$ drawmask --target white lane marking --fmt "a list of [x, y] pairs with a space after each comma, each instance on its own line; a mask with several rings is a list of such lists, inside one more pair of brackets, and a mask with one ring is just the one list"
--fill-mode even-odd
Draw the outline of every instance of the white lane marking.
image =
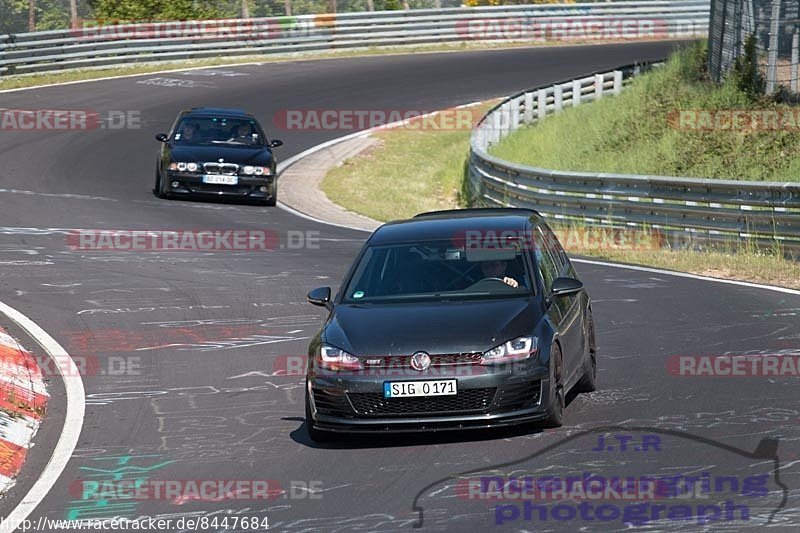
[[574, 262], [609, 267], [619, 268], [643, 272], [654, 273], [703, 281], [734, 285], [771, 291], [800, 296], [800, 290], [736, 280], [730, 280], [699, 275], [695, 274], [662, 270], [655, 268], [618, 264], [592, 260], [580, 259], [570, 259]]
[[109, 76], [91, 79], [77, 80], [19, 88], [0, 90], [0, 94], [53, 87], [58, 87], [66, 85], [71, 85], [120, 79], [149, 76], [154, 74], [175, 73], [180, 73], [186, 71], [198, 70], [221, 67], [261, 66], [265, 62], [246, 62], [244, 63], [235, 63], [222, 65], [193, 67], [188, 68], [186, 67], [174, 69], [162, 70], [144, 73], [139, 73], [123, 75]]
[[[82, 428], [85, 411], [85, 393], [83, 383], [77, 368], [65, 349], [37, 324], [14, 308], [0, 302], [0, 311], [32, 337], [54, 361], [54, 365], [63, 379], [67, 398], [66, 413], [63, 428], [49, 461], [38, 478], [25, 496], [0, 525], [0, 530], [7, 532], [13, 531], [30, 515], [46, 496], [61, 475], [76, 447]], [[61, 366], [66, 364], [67, 368]]]

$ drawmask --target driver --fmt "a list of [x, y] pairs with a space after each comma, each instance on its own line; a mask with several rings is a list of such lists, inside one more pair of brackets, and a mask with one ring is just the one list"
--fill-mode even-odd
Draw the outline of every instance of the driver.
[[496, 278], [501, 280], [508, 285], [516, 289], [520, 285], [515, 279], [506, 276], [507, 262], [500, 260], [495, 260], [493, 261], [487, 261], [481, 262], [481, 270], [484, 278]]
[[196, 138], [197, 130], [198, 129], [196, 125], [192, 123], [186, 123], [181, 129], [181, 139], [185, 141], [191, 141], [195, 136]]
[[253, 140], [253, 131], [251, 126], [247, 123], [243, 123], [238, 126], [233, 137], [228, 141], [240, 142], [252, 144]]

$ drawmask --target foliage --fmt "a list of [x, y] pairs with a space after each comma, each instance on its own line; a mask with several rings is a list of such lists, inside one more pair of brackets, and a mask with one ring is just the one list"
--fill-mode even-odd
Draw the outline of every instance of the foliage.
[[[698, 43], [675, 54], [663, 67], [637, 78], [618, 96], [571, 108], [538, 124], [515, 132], [492, 149], [494, 154], [505, 159], [547, 168], [600, 172], [644, 174], [747, 180], [800, 181], [800, 114], [798, 108], [779, 104], [765, 97], [755, 99], [731, 77], [720, 86], [709, 81], [705, 69], [705, 43]], [[732, 115], [718, 112], [746, 111], [744, 128], [733, 129], [718, 118]], [[776, 111], [777, 121], [769, 124], [764, 117]], [[687, 122], [680, 122], [684, 116], [691, 117]]]

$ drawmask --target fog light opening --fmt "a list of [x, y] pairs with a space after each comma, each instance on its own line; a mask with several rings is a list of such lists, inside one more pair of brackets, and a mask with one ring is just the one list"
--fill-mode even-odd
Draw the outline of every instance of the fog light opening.
[[172, 181], [171, 183], [171, 187], [174, 188], [178, 188], [180, 185], [181, 184], [177, 181]]
[[268, 191], [268, 187], [264, 186], [262, 186], [259, 188], [260, 192], [266, 192]]

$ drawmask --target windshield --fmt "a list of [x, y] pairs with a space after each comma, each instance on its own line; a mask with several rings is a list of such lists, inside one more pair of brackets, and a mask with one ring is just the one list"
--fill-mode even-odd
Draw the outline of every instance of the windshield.
[[265, 136], [258, 123], [251, 119], [245, 118], [215, 117], [188, 117], [182, 119], [174, 131], [173, 140], [176, 144], [189, 145], [216, 145], [221, 144], [233, 146], [261, 146], [266, 144]]
[[517, 247], [488, 250], [478, 250], [456, 246], [449, 240], [370, 247], [363, 255], [345, 291], [343, 303], [357, 303], [420, 300], [514, 297], [531, 295], [533, 286], [522, 251]]

